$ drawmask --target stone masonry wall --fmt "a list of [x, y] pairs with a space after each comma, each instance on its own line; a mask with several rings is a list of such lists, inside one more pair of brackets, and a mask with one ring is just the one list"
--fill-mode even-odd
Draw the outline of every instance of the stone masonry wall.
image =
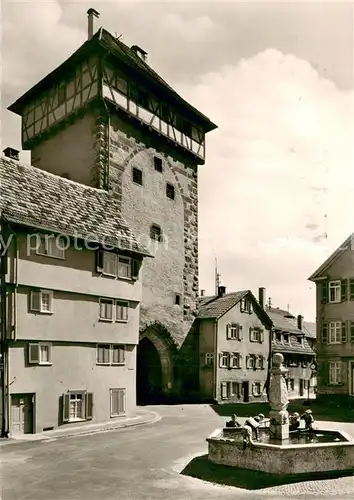
[[[198, 290], [198, 197], [197, 168], [191, 161], [176, 154], [176, 147], [170, 144], [164, 139], [156, 140], [151, 133], [126, 118], [111, 115], [110, 124], [110, 142], [109, 187], [116, 199], [120, 201], [123, 216], [141, 242], [146, 244], [156, 258], [144, 260], [142, 279], [143, 283], [143, 297], [141, 305], [141, 330], [154, 322], [162, 323], [170, 332], [177, 346], [181, 345], [191, 326], [196, 314]], [[97, 159], [93, 174], [95, 182], [103, 183], [107, 162], [104, 151], [108, 151], [107, 122], [103, 116], [97, 118]], [[150, 241], [150, 224], [158, 224], [163, 231], [164, 241], [156, 245]], [[143, 185], [135, 184], [132, 179], [132, 170], [134, 166], [143, 171]], [[175, 199], [171, 200], [166, 195], [166, 182], [175, 186]], [[154, 167], [154, 156], [161, 157], [163, 165], [163, 173], [156, 171]], [[175, 294], [179, 294], [181, 298], [180, 305], [175, 305]]]

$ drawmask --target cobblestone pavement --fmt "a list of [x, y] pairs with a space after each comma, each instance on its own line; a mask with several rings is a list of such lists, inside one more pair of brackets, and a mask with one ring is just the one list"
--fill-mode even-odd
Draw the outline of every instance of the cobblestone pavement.
[[[257, 484], [248, 489], [237, 487], [218, 485], [182, 474], [183, 469], [195, 458], [205, 454], [207, 450], [205, 439], [215, 429], [225, 422], [208, 405], [190, 405], [186, 406], [164, 406], [152, 408], [163, 416], [160, 421], [152, 425], [85, 436], [39, 442], [18, 443], [1, 448], [2, 500], [146, 500], [178, 500], [249, 499], [260, 500], [266, 498], [274, 500], [286, 498], [310, 499], [315, 498], [354, 498], [354, 477], [315, 481], [309, 481], [257, 489]], [[329, 424], [325, 427], [340, 429], [354, 436], [354, 424]]]

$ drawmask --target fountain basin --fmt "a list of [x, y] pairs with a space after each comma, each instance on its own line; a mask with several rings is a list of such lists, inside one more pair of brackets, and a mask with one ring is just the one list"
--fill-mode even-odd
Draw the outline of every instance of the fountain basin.
[[208, 459], [214, 463], [241, 468], [266, 472], [272, 474], [280, 474], [285, 475], [320, 472], [329, 472], [354, 470], [354, 443], [350, 435], [342, 432], [319, 429], [310, 434], [301, 432], [292, 433], [288, 441], [278, 442], [272, 439], [269, 433], [269, 429], [260, 430], [260, 440], [243, 450], [242, 428], [226, 428], [217, 430], [207, 439], [208, 445]]

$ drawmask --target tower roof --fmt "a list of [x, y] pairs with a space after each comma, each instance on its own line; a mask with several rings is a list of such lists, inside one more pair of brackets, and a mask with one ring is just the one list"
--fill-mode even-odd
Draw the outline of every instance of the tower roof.
[[149, 84], [167, 100], [173, 103], [184, 111], [203, 127], [206, 132], [213, 130], [218, 127], [211, 120], [186, 101], [156, 72], [139, 56], [134, 48], [130, 48], [120, 40], [109, 33], [106, 29], [100, 28], [91, 39], [82, 44], [71, 56], [13, 103], [9, 106], [9, 110], [17, 114], [21, 115], [24, 107], [29, 101], [37, 97], [39, 93], [43, 92], [49, 88], [86, 57], [94, 54], [101, 55], [101, 57], [109, 57], [124, 65], [136, 74], [135, 75]]

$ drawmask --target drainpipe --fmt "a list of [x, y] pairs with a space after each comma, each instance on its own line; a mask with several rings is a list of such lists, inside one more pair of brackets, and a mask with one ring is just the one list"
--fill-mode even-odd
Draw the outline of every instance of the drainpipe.
[[218, 323], [216, 319], [214, 322], [214, 377], [213, 392], [215, 402], [217, 398], [217, 373], [218, 361], [217, 342], [217, 329]]
[[[0, 365], [1, 387], [1, 400], [2, 407], [1, 430], [1, 437], [3, 438], [8, 437], [8, 419], [6, 418], [7, 410], [6, 398], [7, 380], [6, 374], [7, 370], [7, 343], [6, 339], [7, 327], [7, 320], [6, 309], [7, 305], [6, 294], [6, 280], [8, 249], [1, 248], [0, 261], [0, 308], [1, 336], [0, 340], [1, 354]], [[3, 217], [0, 222], [1, 226], [0, 230], [5, 246], [7, 242], [7, 235], [5, 229], [6, 226]]]

